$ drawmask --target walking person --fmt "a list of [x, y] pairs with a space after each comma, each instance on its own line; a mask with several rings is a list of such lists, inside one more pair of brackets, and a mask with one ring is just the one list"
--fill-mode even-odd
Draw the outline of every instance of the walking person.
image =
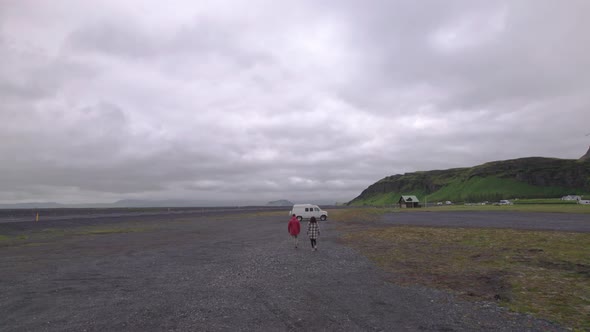
[[288, 224], [288, 231], [291, 236], [292, 237], [295, 244], [295, 248], [298, 248], [298, 236], [300, 232], [300, 223], [295, 214], [293, 214]]
[[312, 250], [313, 251], [317, 251], [317, 238], [318, 238], [320, 234], [320, 230], [319, 225], [317, 222], [316, 218], [312, 216], [309, 221], [308, 225], [307, 234], [309, 237], [311, 242]]

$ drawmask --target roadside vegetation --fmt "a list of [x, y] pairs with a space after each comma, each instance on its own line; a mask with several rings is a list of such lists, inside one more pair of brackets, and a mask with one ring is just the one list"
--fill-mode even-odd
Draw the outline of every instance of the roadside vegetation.
[[[418, 284], [454, 292], [462, 297], [478, 301], [492, 301], [513, 311], [532, 314], [538, 317], [558, 322], [564, 326], [580, 330], [590, 330], [590, 239], [590, 234], [582, 233], [501, 229], [445, 228], [400, 226], [384, 226], [376, 222], [380, 214], [391, 211], [391, 209], [365, 209], [331, 210], [331, 219], [338, 222], [344, 242], [354, 247], [389, 273], [392, 282], [404, 285]], [[545, 205], [529, 206], [527, 211], [544, 211]]]

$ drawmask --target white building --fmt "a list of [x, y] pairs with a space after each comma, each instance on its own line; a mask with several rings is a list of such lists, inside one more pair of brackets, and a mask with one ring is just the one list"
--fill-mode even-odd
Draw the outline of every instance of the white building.
[[581, 200], [581, 197], [577, 195], [566, 195], [568, 196], [564, 196], [560, 199], [562, 200], [566, 200], [569, 201], [574, 200], [578, 201]]

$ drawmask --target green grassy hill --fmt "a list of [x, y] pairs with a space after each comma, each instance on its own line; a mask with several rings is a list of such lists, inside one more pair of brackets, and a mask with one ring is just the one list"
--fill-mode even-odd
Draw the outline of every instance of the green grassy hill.
[[511, 160], [490, 162], [485, 164], [469, 168], [461, 168], [410, 173], [390, 176], [380, 180], [366, 189], [348, 204], [357, 206], [362, 205], [390, 205], [398, 202], [401, 195], [417, 195], [422, 202], [426, 196], [429, 202], [439, 201], [468, 202], [495, 201], [502, 199], [525, 198], [546, 198], [559, 197], [569, 194], [576, 194], [581, 195], [590, 193], [590, 162], [582, 160], [571, 160], [552, 158], [531, 157]]

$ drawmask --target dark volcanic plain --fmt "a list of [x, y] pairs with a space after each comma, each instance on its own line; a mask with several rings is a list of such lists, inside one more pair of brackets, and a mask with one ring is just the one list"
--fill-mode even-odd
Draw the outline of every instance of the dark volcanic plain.
[[287, 331], [293, 330], [376, 331], [557, 331], [563, 329], [548, 322], [509, 312], [491, 303], [464, 302], [447, 293], [422, 287], [402, 287], [386, 282], [386, 275], [356, 251], [340, 244], [332, 219], [323, 223], [318, 252], [311, 252], [307, 238], [302, 236], [299, 249], [295, 249], [287, 235], [287, 210], [257, 215], [253, 212], [226, 211], [173, 214], [168, 213], [91, 218], [81, 217], [34, 222], [26, 221], [0, 222], [0, 233], [5, 239], [0, 242], [0, 331], [151, 331], [156, 330], [179, 331], [234, 331], [238, 330]]

